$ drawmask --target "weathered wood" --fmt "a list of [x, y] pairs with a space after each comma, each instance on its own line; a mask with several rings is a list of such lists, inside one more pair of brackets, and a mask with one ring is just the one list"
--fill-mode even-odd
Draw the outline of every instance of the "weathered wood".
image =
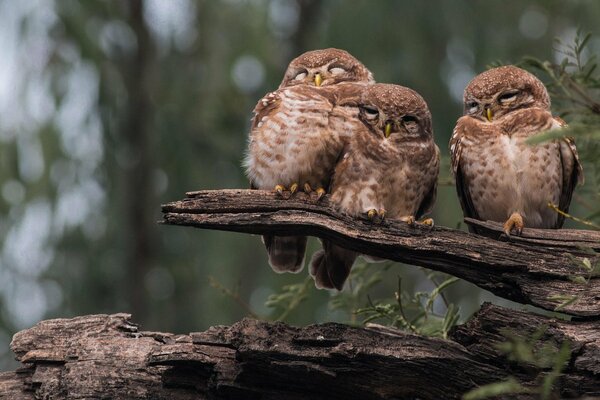
[[270, 323], [247, 319], [230, 326], [215, 326], [204, 332], [185, 335], [140, 331], [127, 314], [101, 315], [43, 321], [32, 328], [15, 334], [11, 347], [24, 367], [21, 371], [0, 373], [0, 397], [15, 400], [41, 398], [49, 400], [70, 398], [153, 399], [392, 399], [409, 398], [432, 399], [458, 398], [472, 388], [513, 376], [526, 386], [536, 385], [541, 371], [537, 366], [523, 366], [510, 361], [495, 348], [504, 339], [500, 332], [506, 329], [527, 335], [545, 324], [548, 328], [544, 338], [559, 346], [565, 340], [570, 340], [573, 350], [564, 374], [556, 383], [561, 398], [600, 395], [600, 332], [597, 322], [566, 322], [485, 304], [469, 323], [454, 330], [453, 340], [422, 337], [393, 329], [377, 326], [358, 328], [332, 323], [297, 328], [281, 323]]
[[[555, 296], [577, 296], [577, 300], [566, 306], [560, 311], [579, 317], [600, 318], [600, 277], [592, 277], [586, 285], [572, 280], [577, 276], [588, 277], [588, 273], [580, 263], [586, 257], [595, 262], [600, 259], [599, 254], [590, 254], [590, 247], [600, 251], [600, 232], [569, 230], [554, 231], [525, 229], [521, 238], [512, 237], [510, 241], [502, 241], [443, 227], [410, 226], [399, 221], [386, 221], [376, 225], [365, 219], [358, 219], [339, 212], [328, 202], [327, 196], [319, 202], [303, 193], [284, 199], [271, 192], [238, 189], [190, 192], [187, 199], [163, 205], [164, 223], [168, 224], [258, 234], [270, 232], [283, 235], [309, 235], [328, 239], [342, 246], [352, 248], [362, 253], [445, 272], [469, 281], [495, 294], [518, 302], [531, 304], [552, 311], [565, 300]], [[476, 222], [490, 231], [499, 230], [499, 225], [491, 222]]]

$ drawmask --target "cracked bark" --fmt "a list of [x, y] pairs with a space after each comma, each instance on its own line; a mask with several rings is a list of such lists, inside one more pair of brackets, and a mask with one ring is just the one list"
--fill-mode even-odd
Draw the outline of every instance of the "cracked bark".
[[541, 325], [548, 326], [541, 342], [549, 343], [557, 350], [565, 339], [571, 343], [572, 354], [563, 375], [556, 383], [556, 392], [563, 398], [600, 395], [600, 331], [597, 321], [564, 321], [486, 304], [469, 322], [454, 329], [449, 340], [424, 337], [376, 325], [360, 328], [333, 323], [296, 328], [284, 324], [245, 319], [231, 326], [216, 326], [202, 332], [185, 335], [140, 331], [127, 314], [97, 315], [44, 321], [15, 335], [11, 347], [23, 367], [17, 371], [0, 373], [0, 397], [17, 400], [38, 398], [51, 399], [77, 398], [152, 399], [340, 399], [457, 398], [474, 387], [513, 376], [526, 385], [535, 385], [540, 375], [546, 372], [533, 365], [515, 364], [499, 352], [496, 345], [504, 340], [503, 330], [532, 335]]
[[587, 284], [573, 282], [574, 277], [589, 277], [581, 262], [588, 257], [593, 263], [600, 259], [599, 253], [590, 253], [591, 249], [600, 251], [600, 232], [580, 230], [542, 230], [525, 228], [521, 237], [506, 238], [500, 235], [501, 227], [498, 223], [466, 220], [468, 224], [476, 224], [494, 239], [444, 227], [431, 228], [420, 226], [411, 227], [396, 221], [385, 221], [381, 224], [373, 224], [365, 219], [357, 219], [339, 212], [325, 198], [316, 204], [315, 198], [299, 193], [288, 199], [282, 199], [272, 192], [236, 189], [189, 192], [188, 198], [163, 205], [164, 224], [193, 226], [198, 228], [261, 234], [269, 232], [281, 235], [304, 235], [321, 237], [362, 253], [441, 271], [466, 280], [501, 297], [553, 311], [564, 300], [554, 296], [577, 296], [577, 300], [566, 306], [561, 311], [580, 318], [600, 318], [600, 276], [591, 277]]

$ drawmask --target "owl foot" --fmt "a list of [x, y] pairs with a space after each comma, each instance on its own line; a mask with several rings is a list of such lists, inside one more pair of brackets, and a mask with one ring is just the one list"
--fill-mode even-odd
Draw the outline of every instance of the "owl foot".
[[284, 185], [278, 184], [275, 186], [274, 190], [278, 195], [284, 199], [289, 199], [291, 195], [295, 193], [298, 189], [298, 185], [299, 184], [295, 183], [290, 186], [289, 192], [288, 189], [287, 191]]
[[434, 226], [434, 220], [431, 218], [426, 218], [420, 221], [419, 220], [419, 224], [425, 225], [433, 228]]
[[311, 186], [307, 181], [304, 185], [304, 191], [307, 195], [308, 194], [312, 193], [313, 190]]
[[372, 222], [381, 222], [384, 220], [386, 212], [385, 209], [378, 209], [380, 210], [375, 209], [371, 209], [367, 211], [367, 218]]
[[415, 224], [415, 220], [414, 216], [403, 216], [405, 217], [400, 217], [399, 220], [406, 223], [410, 226], [412, 226]]
[[284, 196], [283, 195], [285, 191], [286, 190], [284, 186], [282, 185], [277, 184], [274, 188], [274, 191], [280, 195], [280, 196]]
[[326, 190], [322, 187], [320, 187], [315, 191], [317, 195], [317, 201], [318, 201], [326, 194]]
[[509, 237], [512, 230], [514, 229], [517, 235], [521, 236], [524, 225], [523, 218], [519, 213], [515, 212], [516, 213], [512, 213], [508, 220], [504, 223], [503, 228], [504, 233]]

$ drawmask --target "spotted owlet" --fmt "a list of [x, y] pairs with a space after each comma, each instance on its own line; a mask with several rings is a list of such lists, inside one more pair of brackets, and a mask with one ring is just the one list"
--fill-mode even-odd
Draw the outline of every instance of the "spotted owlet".
[[[430, 112], [426, 103], [421, 96], [411, 89], [391, 84], [376, 84], [365, 87], [358, 103], [358, 117], [362, 126], [352, 136], [335, 170], [331, 185], [331, 202], [338, 206], [341, 211], [357, 216], [364, 214], [371, 219], [394, 219], [402, 220], [410, 224], [432, 209], [435, 200], [439, 167], [439, 150], [434, 142]], [[314, 254], [310, 266], [310, 272], [315, 279], [316, 287], [342, 289], [358, 253], [323, 240], [323, 249]]]
[[[356, 107], [345, 107], [339, 100], [350, 102], [354, 93], [360, 93], [357, 87], [373, 82], [372, 75], [366, 67], [346, 51], [335, 49], [326, 49], [307, 52], [292, 61], [288, 67], [279, 89], [268, 94], [260, 100], [255, 108], [245, 166], [252, 188], [274, 190], [282, 195], [287, 191], [293, 193], [300, 189], [308, 193], [316, 191], [318, 199], [326, 192], [334, 166], [346, 140], [358, 122]], [[299, 272], [303, 266], [307, 238], [302, 236], [284, 236], [264, 235], [263, 240], [267, 250], [271, 267], [277, 272]]]
[[583, 173], [573, 139], [567, 138], [531, 145], [525, 143], [528, 138], [542, 131], [559, 128], [565, 124], [561, 119], [553, 117], [550, 111], [550, 99], [544, 84], [529, 72], [513, 66], [505, 66], [486, 71], [473, 79], [464, 90], [464, 115], [458, 120], [450, 142], [451, 160], [459, 198], [465, 216], [481, 220], [490, 220], [504, 223], [503, 230], [507, 236], [513, 229], [519, 235], [524, 226], [535, 228], [561, 228], [565, 218], [548, 207], [549, 203], [556, 204], [562, 212], [568, 210], [575, 185], [583, 180]]

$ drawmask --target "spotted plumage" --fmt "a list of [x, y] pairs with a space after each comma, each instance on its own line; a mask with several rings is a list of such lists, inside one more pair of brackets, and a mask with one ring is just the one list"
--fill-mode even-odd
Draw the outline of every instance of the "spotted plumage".
[[[436, 185], [439, 168], [439, 150], [434, 142], [429, 109], [422, 97], [412, 90], [401, 86], [386, 84], [377, 84], [366, 87], [358, 104], [358, 117], [362, 125], [352, 136], [335, 170], [331, 185], [331, 202], [337, 205], [340, 210], [355, 216], [366, 215], [372, 218], [400, 219], [410, 222], [431, 210], [436, 197]], [[316, 252], [311, 261], [311, 272], [318, 287], [342, 289], [358, 253], [342, 248], [324, 240], [323, 250]]]
[[[372, 82], [372, 75], [361, 63], [345, 51], [334, 49], [326, 49], [305, 53], [291, 62], [279, 89], [263, 97], [255, 107], [245, 166], [252, 188], [294, 192], [298, 190], [317, 191], [319, 198], [327, 189], [335, 163], [347, 139], [354, 130], [358, 122], [355, 104], [363, 85]], [[264, 235], [263, 239], [269, 255], [269, 263], [276, 272], [297, 272], [302, 270], [307, 237]]]
[[575, 185], [583, 180], [583, 172], [573, 140], [568, 138], [546, 142], [533, 146], [526, 143], [528, 138], [542, 131], [560, 128], [565, 123], [558, 118], [553, 117], [550, 111], [550, 99], [544, 84], [532, 74], [513, 66], [505, 66], [487, 71], [474, 78], [464, 91], [464, 116], [458, 120], [450, 142], [452, 169], [456, 179], [456, 188], [465, 216], [478, 219], [503, 222], [505, 233], [509, 235], [513, 228], [519, 234], [524, 226], [535, 228], [560, 228], [564, 221], [563, 217], [547, 206], [550, 202], [564, 211], [568, 210]]

